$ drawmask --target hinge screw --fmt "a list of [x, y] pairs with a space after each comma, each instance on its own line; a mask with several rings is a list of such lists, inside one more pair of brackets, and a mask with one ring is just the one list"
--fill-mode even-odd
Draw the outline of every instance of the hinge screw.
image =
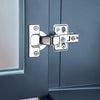
[[33, 28], [35, 31], [39, 30], [39, 27], [38, 26], [34, 26]]
[[56, 31], [59, 32], [60, 30], [60, 28], [56, 28]]
[[71, 38], [71, 40], [75, 41], [73, 40], [77, 39], [73, 36]]
[[35, 56], [38, 56], [39, 54], [38, 50], [37, 52], [36, 50], [34, 53]]
[[63, 37], [61, 37], [61, 41], [64, 42], [65, 40], [65, 38]]
[[64, 43], [62, 43], [62, 47], [63, 49], [66, 48], [66, 44]]

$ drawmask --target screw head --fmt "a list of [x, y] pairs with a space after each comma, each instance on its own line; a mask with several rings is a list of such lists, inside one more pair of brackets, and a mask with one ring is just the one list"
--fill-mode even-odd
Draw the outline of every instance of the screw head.
[[35, 31], [39, 30], [39, 27], [38, 26], [34, 26], [33, 28]]
[[56, 31], [59, 32], [60, 30], [60, 28], [56, 28]]
[[38, 50], [37, 52], [36, 50], [34, 53], [35, 56], [38, 56], [39, 54]]
[[66, 44], [64, 43], [62, 43], [62, 48], [65, 49], [66, 48]]
[[71, 39], [72, 40], [74, 41], [76, 39], [75, 36], [72, 36]]
[[61, 41], [64, 42], [65, 40], [65, 38], [63, 37], [61, 37]]

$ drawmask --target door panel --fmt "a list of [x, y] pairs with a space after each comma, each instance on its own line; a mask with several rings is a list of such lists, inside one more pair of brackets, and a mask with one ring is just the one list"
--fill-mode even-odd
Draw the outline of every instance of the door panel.
[[75, 43], [69, 44], [69, 50], [61, 54], [61, 87], [69, 87], [76, 86], [96, 84], [100, 84], [100, 38], [99, 40], [100, 34], [100, 12], [100, 0], [62, 0], [62, 23], [64, 24], [68, 24], [69, 26], [69, 31], [74, 32], [79, 34], [79, 43]]
[[[24, 74], [10, 75], [4, 76], [0, 76], [0, 100], [17, 100], [23, 98], [29, 98], [39, 96], [39, 97], [44, 96], [48, 93], [48, 48], [45, 48], [45, 49], [41, 51], [41, 53], [40, 57], [34, 58], [29, 58], [29, 31], [28, 29], [30, 24], [39, 24], [41, 28], [41, 30], [45, 32], [46, 33], [48, 33], [48, 4], [49, 4], [48, 0], [42, 0], [42, 3], [41, 0], [25, 0], [25, 33], [25, 42], [24, 46], [25, 51], [25, 55], [24, 60], [25, 58], [24, 70]], [[19, 48], [19, 52], [20, 51], [23, 49]], [[22, 32], [19, 33], [22, 34]], [[21, 56], [20, 57], [21, 59]]]

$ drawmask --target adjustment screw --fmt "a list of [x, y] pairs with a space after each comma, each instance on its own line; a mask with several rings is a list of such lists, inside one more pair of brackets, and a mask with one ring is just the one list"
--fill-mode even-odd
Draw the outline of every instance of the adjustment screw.
[[35, 31], [39, 30], [39, 27], [38, 26], [34, 26], [33, 28]]
[[76, 39], [75, 36], [72, 36], [71, 39], [72, 40], [74, 41]]
[[65, 49], [66, 48], [66, 44], [64, 43], [62, 43], [62, 48]]
[[35, 56], [38, 56], [39, 54], [38, 50], [37, 52], [36, 50], [34, 53]]
[[61, 37], [61, 41], [64, 42], [65, 40], [65, 38], [63, 37]]

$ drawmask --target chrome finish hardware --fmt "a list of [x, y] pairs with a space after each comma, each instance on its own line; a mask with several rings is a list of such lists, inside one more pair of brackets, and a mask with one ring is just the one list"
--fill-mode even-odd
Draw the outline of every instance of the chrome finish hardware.
[[54, 49], [55, 51], [59, 51], [68, 50], [68, 43], [73, 42], [78, 42], [77, 36], [78, 38], [79, 36], [79, 35], [72, 32], [69, 32], [68, 29], [68, 25], [66, 24], [55, 24], [53, 27], [53, 29], [55, 33], [54, 37], [59, 37], [59, 43], [55, 45], [54, 44]]
[[38, 25], [29, 25], [29, 57], [38, 57], [40, 54], [40, 50], [44, 49], [46, 46], [47, 45], [52, 45], [54, 49], [54, 51], [59, 51], [68, 50], [68, 43], [73, 42], [78, 42], [77, 36], [78, 37], [80, 36], [77, 34], [72, 33], [74, 32], [69, 32], [68, 29], [68, 25], [66, 24], [55, 24], [53, 27], [53, 29], [55, 33], [55, 35], [50, 36], [46, 36], [46, 34], [44, 32], [40, 31], [40, 26]]
[[46, 36], [46, 34], [44, 32], [40, 31], [40, 26], [38, 25], [29, 25], [29, 57], [38, 57], [40, 54], [40, 50], [44, 49], [46, 46], [47, 45], [41, 45], [40, 42], [40, 36]]

